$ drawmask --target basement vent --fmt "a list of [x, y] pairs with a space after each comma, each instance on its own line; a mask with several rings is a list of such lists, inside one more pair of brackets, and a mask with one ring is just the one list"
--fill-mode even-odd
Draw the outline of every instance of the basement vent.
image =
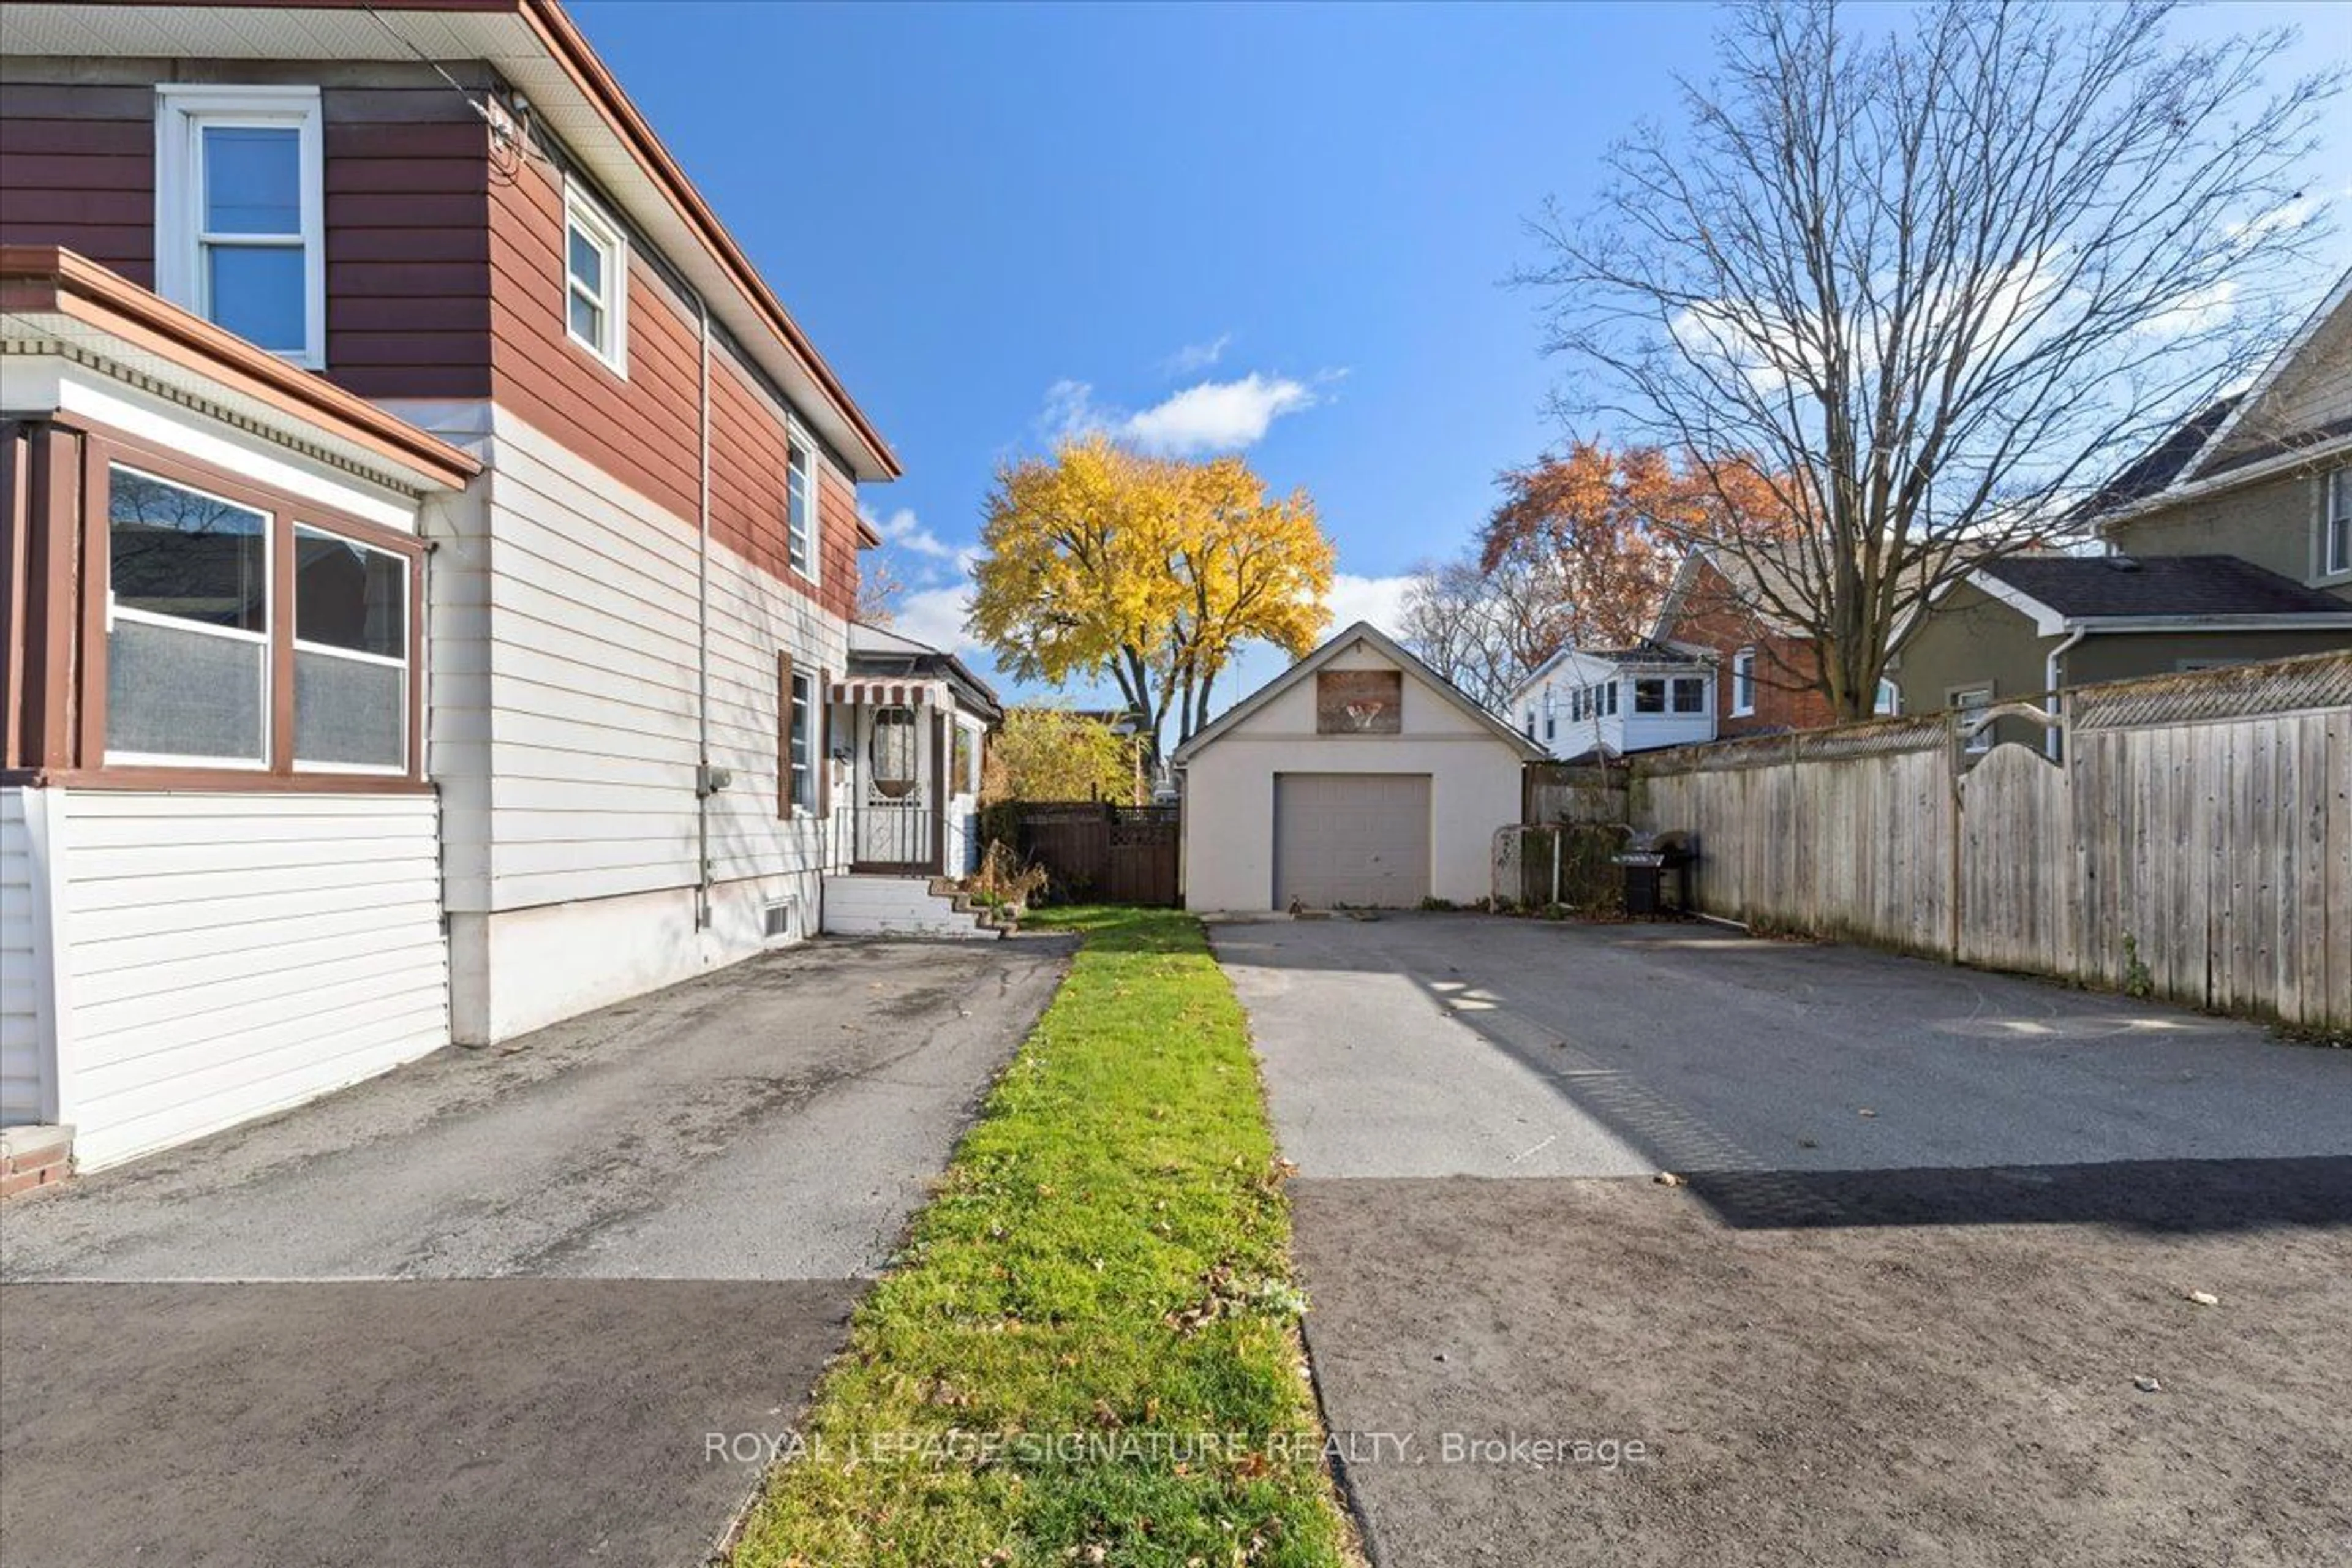
[[763, 937], [772, 940], [793, 936], [795, 932], [794, 913], [797, 900], [789, 898], [764, 905], [762, 910]]

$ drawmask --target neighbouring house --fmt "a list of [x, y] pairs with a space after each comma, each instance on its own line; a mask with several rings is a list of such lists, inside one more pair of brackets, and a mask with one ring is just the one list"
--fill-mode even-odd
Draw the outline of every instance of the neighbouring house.
[[[1897, 672], [1906, 711], [1970, 711], [2021, 698], [2036, 700], [2074, 686], [2352, 647], [2352, 604], [2231, 555], [2133, 556], [2117, 553], [2100, 556], [2030, 555], [1989, 562], [1947, 591], [1901, 645]], [[1968, 744], [1979, 752], [2007, 739], [2039, 744], [2039, 727], [2008, 717], [1977, 731]]]
[[818, 931], [831, 888], [877, 867], [917, 879], [953, 868], [992, 697], [943, 655], [852, 626], [864, 525], [856, 487], [894, 478], [898, 460], [553, 0], [309, 0], [291, 5], [163, 3], [129, 6], [11, 3], [0, 31], [0, 399], [6, 675], [0, 778], [0, 1122], [73, 1123], [81, 1163], [100, 1165], [291, 1104], [446, 1045], [493, 1043]]
[[1707, 742], [1717, 738], [1716, 666], [1698, 650], [1648, 641], [1622, 649], [1564, 649], [1531, 671], [1511, 693], [1507, 718], [1554, 760], [1573, 762], [1612, 759], [1634, 752]]
[[[1729, 738], [1822, 727], [1838, 721], [1819, 682], [1819, 663], [1811, 635], [1774, 607], [1776, 603], [1802, 605], [1810, 596], [1790, 575], [1796, 569], [1775, 550], [1754, 544], [1738, 552], [1695, 550], [1679, 563], [1652, 631], [1652, 639], [1700, 654], [1719, 674], [1712, 706], [1717, 737]], [[1878, 713], [1895, 712], [1897, 700], [1892, 682], [1881, 682], [1874, 706]]]
[[2347, 271], [2320, 307], [2243, 395], [2210, 408], [2117, 477], [2084, 510], [2110, 547], [2139, 557], [2230, 554], [2302, 585], [2352, 602], [2352, 271]]
[[[2244, 394], [2201, 410], [2107, 482], [2075, 514], [2105, 540], [2106, 555], [2027, 555], [1990, 563], [1948, 589], [1903, 637], [1894, 668], [1906, 710], [1973, 709], [2015, 699], [2040, 699], [2074, 686], [2352, 647], [2352, 273], [2347, 276]], [[2006, 721], [1978, 733], [1979, 748], [2007, 739], [2032, 740], [2032, 727]]]
[[1186, 906], [1199, 910], [1260, 910], [1304, 907], [1411, 907], [1430, 897], [1466, 903], [1490, 895], [1493, 834], [1520, 820], [1524, 767], [1545, 755], [1541, 746], [1496, 718], [1383, 633], [1361, 621], [1341, 631], [1192, 737], [1172, 754], [1182, 798], [1181, 873]]

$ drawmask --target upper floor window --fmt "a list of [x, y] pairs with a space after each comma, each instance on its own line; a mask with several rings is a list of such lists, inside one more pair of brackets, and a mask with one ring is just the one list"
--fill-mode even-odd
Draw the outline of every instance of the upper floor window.
[[2325, 478], [2321, 562], [2323, 574], [2352, 574], [2352, 467], [2337, 468]]
[[157, 89], [157, 292], [247, 340], [310, 368], [323, 368], [326, 358], [320, 99], [315, 87], [163, 86]]
[[810, 447], [795, 437], [787, 444], [787, 534], [788, 554], [791, 565], [803, 575], [813, 578], [817, 575], [816, 540], [816, 488], [814, 465]]
[[626, 374], [626, 247], [622, 230], [574, 184], [567, 181], [565, 194], [565, 308], [568, 336], [618, 373]]
[[1756, 705], [1756, 651], [1751, 648], [1739, 650], [1733, 658], [1732, 670], [1731, 710], [1733, 716], [1747, 716], [1754, 713]]

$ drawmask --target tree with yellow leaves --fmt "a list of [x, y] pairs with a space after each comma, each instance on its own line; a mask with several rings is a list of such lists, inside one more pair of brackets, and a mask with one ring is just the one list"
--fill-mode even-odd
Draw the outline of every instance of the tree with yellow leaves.
[[1014, 678], [1058, 685], [1109, 675], [1155, 752], [1163, 722], [1174, 711], [1180, 742], [1205, 722], [1215, 681], [1247, 641], [1267, 641], [1297, 657], [1310, 649], [1325, 625], [1335, 553], [1304, 490], [1276, 499], [1237, 456], [1194, 462], [1149, 457], [1097, 437], [1064, 443], [1050, 458], [1024, 460], [1003, 468], [989, 499], [970, 628]]

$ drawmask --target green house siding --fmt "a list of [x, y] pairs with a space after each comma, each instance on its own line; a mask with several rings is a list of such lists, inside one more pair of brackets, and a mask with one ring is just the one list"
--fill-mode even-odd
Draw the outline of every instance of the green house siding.
[[[1968, 582], [1956, 585], [1902, 647], [1892, 676], [1901, 690], [1903, 712], [1922, 713], [1948, 708], [1955, 690], [1990, 683], [1996, 701], [2041, 697], [2048, 689], [2048, 658], [2064, 637], [2036, 636], [2029, 617]], [[2204, 632], [2090, 633], [2061, 657], [2059, 685], [2068, 687], [2172, 673], [2195, 661], [2256, 661], [2352, 647], [2352, 627], [2329, 630], [2262, 630]], [[2035, 743], [2038, 731], [2021, 721], [2005, 721], [1996, 726], [1995, 740]]]
[[2290, 475], [2220, 492], [2110, 525], [2107, 535], [2116, 548], [2135, 555], [2231, 554], [2311, 586], [2321, 587], [2352, 603], [2352, 574], [2324, 579], [2318, 575], [2318, 525], [2324, 477], [2307, 473]]
[[[1900, 648], [1897, 668], [1890, 673], [1900, 689], [1904, 713], [1922, 713], [1947, 709], [1957, 689], [1990, 684], [1996, 702], [2033, 697], [2046, 690], [2046, 655], [2061, 639], [2038, 637], [2026, 616], [1968, 582], [1956, 584]], [[2004, 721], [1996, 728], [1996, 739], [2028, 741], [2039, 732], [2019, 721]]]
[[2175, 672], [2190, 661], [2256, 661], [2352, 647], [2352, 627], [2327, 631], [2108, 634], [2090, 636], [2067, 653], [2063, 663], [2063, 684], [2073, 686]]

